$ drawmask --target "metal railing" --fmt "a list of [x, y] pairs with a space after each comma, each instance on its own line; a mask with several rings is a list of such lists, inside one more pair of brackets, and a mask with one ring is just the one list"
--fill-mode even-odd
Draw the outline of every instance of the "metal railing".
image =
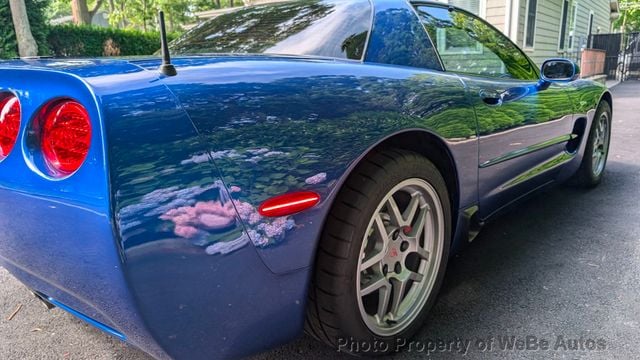
[[613, 79], [623, 81], [634, 79], [640, 79], [640, 31], [633, 33], [595, 34], [590, 36], [589, 43], [590, 47], [603, 50], [606, 52], [604, 68], [604, 72], [608, 79]]

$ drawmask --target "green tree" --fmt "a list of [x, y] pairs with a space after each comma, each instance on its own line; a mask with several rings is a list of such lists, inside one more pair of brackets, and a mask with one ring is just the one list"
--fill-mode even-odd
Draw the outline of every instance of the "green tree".
[[[98, 10], [105, 11], [108, 15], [111, 26], [119, 28], [135, 29], [145, 31], [157, 30], [157, 14], [159, 10], [164, 10], [169, 31], [181, 31], [184, 25], [194, 23], [198, 20], [193, 16], [196, 12], [233, 6], [242, 6], [244, 1], [218, 0], [48, 0], [49, 4], [47, 11], [48, 19], [53, 20], [65, 16], [74, 15], [74, 23], [79, 24], [88, 24]], [[75, 21], [78, 17], [81, 21]]]
[[[42, 0], [24, 0], [26, 7], [31, 33], [37, 44], [37, 55], [49, 55], [49, 50], [46, 39], [48, 29], [46, 25], [45, 16], [45, 9], [47, 5], [46, 1]], [[18, 46], [9, 0], [0, 0], [0, 58], [11, 58], [19, 56]]]
[[74, 19], [74, 23], [79, 25], [86, 24], [91, 24], [93, 17], [101, 7], [103, 0], [96, 0], [94, 5], [90, 11], [89, 7], [88, 0], [71, 0], [71, 6], [72, 14]]
[[22, 57], [31, 56], [37, 56], [38, 48], [35, 40], [32, 34], [27, 11], [25, 1], [23, 0], [9, 0], [15, 32], [20, 56]]
[[617, 29], [624, 32], [631, 32], [640, 31], [640, 2], [637, 0], [620, 0], [621, 15], [613, 24], [614, 29]]

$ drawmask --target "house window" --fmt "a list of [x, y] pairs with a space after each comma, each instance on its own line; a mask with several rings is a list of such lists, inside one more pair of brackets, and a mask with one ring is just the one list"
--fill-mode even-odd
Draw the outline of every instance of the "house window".
[[570, 22], [569, 29], [570, 27], [569, 37], [569, 41], [568, 45], [571, 50], [575, 47], [574, 40], [576, 29], [578, 11], [578, 6], [577, 2], [572, 5], [572, 6]]
[[480, 13], [480, 0], [449, 0], [449, 4], [456, 6], [477, 15]]
[[435, 1], [455, 6], [470, 12], [484, 19], [486, 16], [487, 0], [435, 0]]
[[594, 15], [592, 11], [591, 11], [589, 15], [588, 29], [587, 36], [587, 45], [588, 47], [592, 47], [593, 46], [592, 41], [593, 43], [592, 33], [593, 27]]
[[436, 32], [436, 41], [439, 54], [482, 54], [483, 50], [481, 43], [467, 36], [462, 35], [456, 28], [455, 30], [444, 28], [438, 28]]
[[535, 34], [536, 23], [537, 7], [537, 0], [527, 0], [527, 7], [525, 23], [525, 33], [524, 40], [525, 38], [524, 48], [531, 48], [534, 46]]
[[568, 0], [564, 0], [563, 3], [561, 17], [560, 33], [559, 44], [559, 50], [564, 50], [565, 48], [565, 43], [567, 27], [568, 13], [569, 2]]

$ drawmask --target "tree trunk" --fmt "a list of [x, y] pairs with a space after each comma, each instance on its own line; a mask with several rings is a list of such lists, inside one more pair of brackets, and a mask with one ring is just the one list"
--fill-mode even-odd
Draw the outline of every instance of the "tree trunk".
[[216, 8], [220, 9], [221, 7], [221, 1], [219, 0], [215, 0], [215, 2]]
[[145, 0], [143, 0], [143, 12], [142, 16], [143, 26], [143, 31], [146, 32], [147, 30], [146, 26], [147, 14], [147, 1]]
[[234, 0], [230, 0], [229, 3], [230, 3], [230, 7], [234, 7]]
[[10, 7], [16, 35], [20, 57], [37, 56], [38, 48], [34, 38], [32, 34], [27, 13], [26, 6], [24, 0], [9, 0]]
[[103, 0], [97, 0], [95, 7], [90, 11], [88, 7], [87, 0], [71, 0], [71, 6], [73, 19], [75, 24], [91, 24], [93, 17], [102, 5]]
[[71, 6], [73, 19], [75, 24], [79, 25], [84, 24], [91, 24], [91, 19], [88, 8], [86, 0], [71, 0]]

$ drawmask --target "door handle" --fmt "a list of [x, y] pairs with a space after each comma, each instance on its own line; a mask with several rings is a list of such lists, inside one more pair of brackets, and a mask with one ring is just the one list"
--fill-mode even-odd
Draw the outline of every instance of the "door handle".
[[479, 95], [483, 102], [488, 105], [493, 106], [499, 106], [502, 104], [503, 100], [503, 94], [499, 92], [492, 90], [488, 90], [482, 89], [484, 90], [480, 90]]

